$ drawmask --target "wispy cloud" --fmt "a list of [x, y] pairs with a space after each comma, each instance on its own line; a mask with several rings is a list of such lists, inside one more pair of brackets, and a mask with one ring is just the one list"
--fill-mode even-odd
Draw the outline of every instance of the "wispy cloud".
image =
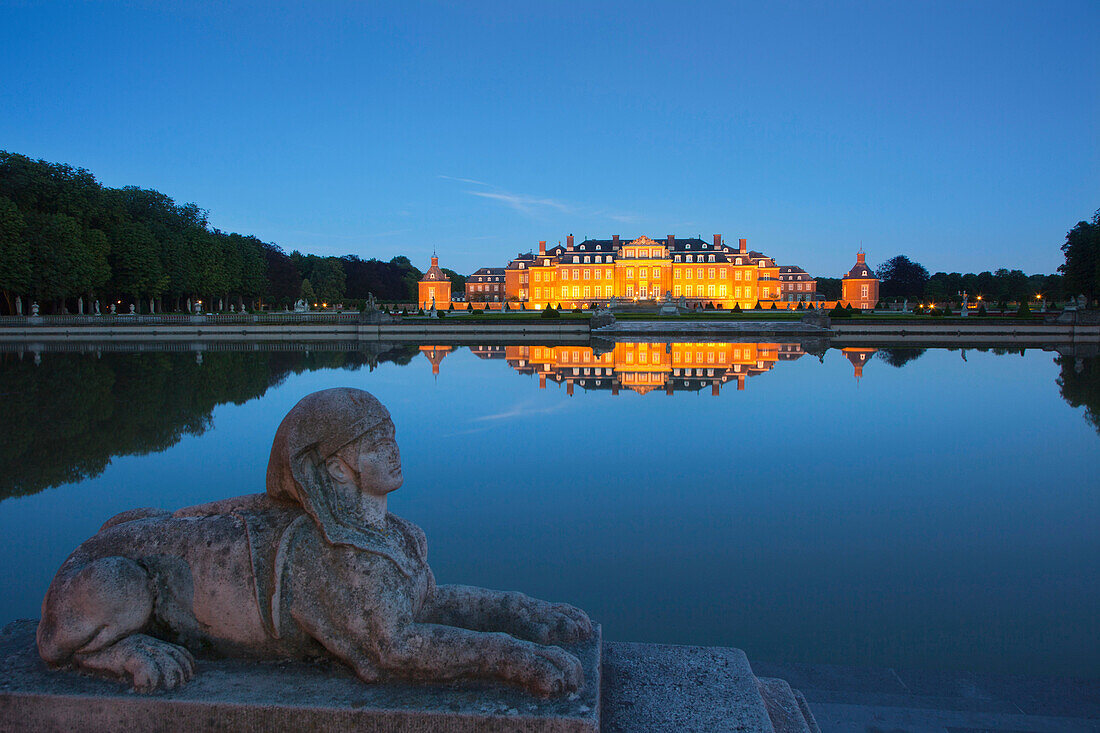
[[437, 177], [441, 179], [449, 180], [471, 184], [492, 187], [490, 184], [474, 179], [461, 177], [457, 177], [440, 174]]
[[439, 174], [437, 178], [483, 187], [490, 190], [464, 190], [466, 194], [501, 203], [522, 214], [533, 217], [552, 212], [564, 213], [574, 217], [593, 219], [605, 218], [619, 223], [634, 224], [640, 220], [634, 214], [597, 209], [561, 199], [506, 190], [489, 183], [470, 178]]
[[470, 195], [501, 201], [517, 211], [527, 214], [535, 214], [540, 208], [551, 208], [566, 213], [575, 213], [574, 208], [561, 201], [549, 198], [543, 198], [522, 194], [503, 192], [466, 191]]

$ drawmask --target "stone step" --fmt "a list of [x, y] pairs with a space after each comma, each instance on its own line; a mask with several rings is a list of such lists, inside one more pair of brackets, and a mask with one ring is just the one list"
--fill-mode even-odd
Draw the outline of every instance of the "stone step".
[[820, 733], [803, 695], [792, 689], [785, 680], [774, 678], [758, 678], [757, 682], [759, 691], [764, 702], [775, 733]]

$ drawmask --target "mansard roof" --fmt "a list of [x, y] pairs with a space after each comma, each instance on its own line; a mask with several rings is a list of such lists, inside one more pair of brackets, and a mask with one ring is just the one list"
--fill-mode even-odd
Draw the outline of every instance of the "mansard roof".
[[450, 282], [449, 278], [445, 274], [438, 265], [433, 264], [424, 274], [420, 280], [420, 282]]
[[505, 268], [497, 267], [483, 267], [471, 274], [467, 279], [468, 281], [472, 280], [476, 277], [478, 282], [494, 282], [498, 280], [502, 280], [505, 272]]
[[865, 263], [859, 262], [841, 279], [877, 279], [877, 277], [874, 273]]

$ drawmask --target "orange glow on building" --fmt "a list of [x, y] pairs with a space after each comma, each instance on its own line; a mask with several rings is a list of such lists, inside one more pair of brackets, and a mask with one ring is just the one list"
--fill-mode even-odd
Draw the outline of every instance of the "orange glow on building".
[[432, 256], [430, 268], [424, 274], [418, 283], [418, 303], [421, 308], [428, 309], [434, 306], [438, 309], [447, 309], [451, 304], [451, 282], [438, 266], [438, 256]]

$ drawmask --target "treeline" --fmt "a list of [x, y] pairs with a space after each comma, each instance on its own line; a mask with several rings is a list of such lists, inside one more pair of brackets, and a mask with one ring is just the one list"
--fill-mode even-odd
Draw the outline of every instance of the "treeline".
[[117, 189], [102, 186], [89, 171], [0, 151], [0, 313], [15, 314], [18, 305], [28, 314], [31, 300], [39, 303], [42, 313], [90, 312], [93, 301], [100, 300], [105, 313], [109, 303], [118, 303], [123, 313], [134, 303], [138, 312], [182, 311], [200, 301], [207, 311], [260, 307], [284, 308], [303, 297], [310, 302], [362, 301], [372, 294], [381, 301], [408, 302], [416, 301], [416, 283], [423, 274], [404, 256], [386, 262], [355, 257], [322, 257], [291, 252], [249, 235], [223, 232], [208, 225], [207, 212], [192, 203], [180, 205], [159, 191], [132, 187]]
[[1028, 275], [1019, 270], [1000, 269], [978, 273], [950, 273], [940, 272], [930, 275], [925, 267], [903, 255], [897, 255], [878, 267], [875, 273], [880, 281], [880, 298], [884, 300], [898, 300], [948, 302], [961, 302], [964, 291], [972, 302], [980, 296], [984, 301], [998, 303], [1035, 301], [1037, 294], [1046, 302], [1063, 302], [1077, 293], [1067, 293], [1063, 276], [1059, 274], [1038, 274]]

